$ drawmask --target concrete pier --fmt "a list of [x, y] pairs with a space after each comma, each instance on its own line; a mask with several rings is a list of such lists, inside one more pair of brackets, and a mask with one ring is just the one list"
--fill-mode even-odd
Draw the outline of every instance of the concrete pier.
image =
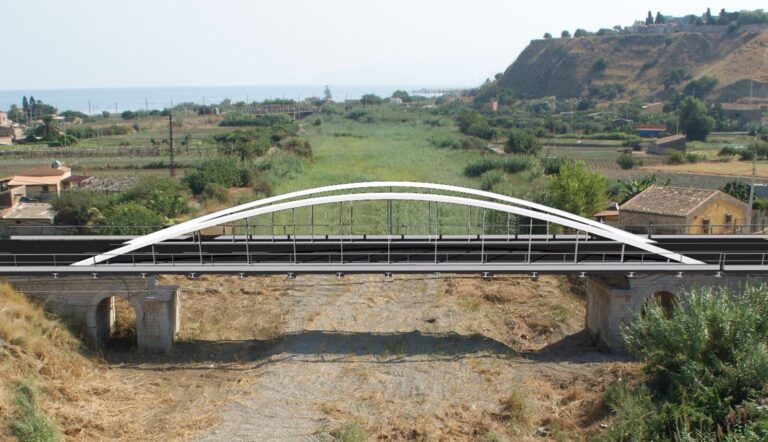
[[98, 345], [108, 339], [115, 324], [115, 298], [119, 297], [127, 300], [134, 309], [136, 316], [136, 343], [139, 351], [162, 352], [170, 350], [180, 327], [180, 295], [178, 286], [157, 286], [153, 277], [129, 276], [107, 276], [95, 278], [82, 275], [55, 277], [34, 276], [9, 278], [8, 282], [16, 289], [42, 305], [45, 309], [64, 319], [70, 319], [83, 324], [88, 339]]

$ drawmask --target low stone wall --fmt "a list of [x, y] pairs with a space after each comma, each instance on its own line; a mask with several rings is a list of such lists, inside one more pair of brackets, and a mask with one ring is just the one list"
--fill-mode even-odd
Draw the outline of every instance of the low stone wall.
[[170, 350], [180, 326], [180, 298], [178, 286], [157, 286], [153, 277], [144, 278], [137, 276], [107, 276], [95, 278], [89, 276], [74, 275], [55, 278], [38, 276], [9, 278], [9, 283], [16, 289], [42, 305], [45, 309], [60, 317], [83, 323], [89, 340], [98, 344], [108, 337], [115, 320], [114, 297], [124, 298], [130, 303], [136, 314], [136, 324], [137, 346], [142, 351], [164, 352]]

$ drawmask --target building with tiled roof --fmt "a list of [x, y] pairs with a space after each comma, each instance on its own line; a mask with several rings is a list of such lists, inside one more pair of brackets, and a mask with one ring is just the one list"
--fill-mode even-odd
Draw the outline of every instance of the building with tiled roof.
[[653, 185], [620, 206], [618, 224], [627, 230], [639, 233], [647, 233], [650, 227], [652, 233], [665, 234], [720, 234], [741, 232], [748, 216], [748, 206], [743, 202], [719, 190], [703, 189]]

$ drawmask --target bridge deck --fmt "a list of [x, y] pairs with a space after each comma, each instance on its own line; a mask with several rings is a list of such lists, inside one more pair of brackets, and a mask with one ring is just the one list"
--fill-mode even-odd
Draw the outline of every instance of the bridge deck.
[[674, 263], [667, 258], [612, 241], [568, 235], [548, 236], [544, 235], [426, 236], [282, 236], [234, 236], [186, 237], [167, 241], [91, 266], [70, 266], [69, 264], [120, 247], [130, 237], [19, 237], [0, 241], [0, 274], [55, 273], [281, 273], [291, 272], [312, 273], [435, 272], [547, 273], [590, 272], [713, 272], [717, 271], [767, 273], [768, 236], [710, 236], [694, 235], [653, 237], [659, 246], [704, 262], [697, 265]]

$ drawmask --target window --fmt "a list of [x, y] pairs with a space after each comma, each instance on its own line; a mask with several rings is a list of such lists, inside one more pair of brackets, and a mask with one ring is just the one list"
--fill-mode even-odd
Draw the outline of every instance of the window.
[[732, 224], [733, 220], [733, 215], [731, 212], [727, 212], [725, 215], [725, 224], [729, 225]]
[[48, 193], [49, 191], [49, 186], [45, 185], [43, 186], [42, 187], [42, 192], [44, 193]]
[[707, 234], [711, 233], [710, 219], [708, 218], [704, 218], [702, 221], [703, 233]]

